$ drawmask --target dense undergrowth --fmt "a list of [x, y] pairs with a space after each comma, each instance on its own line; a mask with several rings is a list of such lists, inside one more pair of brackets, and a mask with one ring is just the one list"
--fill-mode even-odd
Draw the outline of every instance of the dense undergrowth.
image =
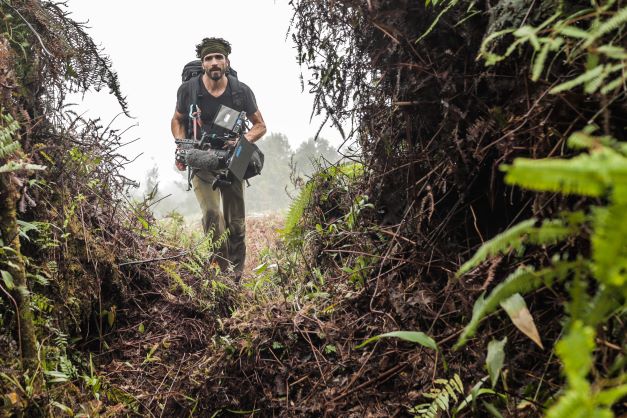
[[[363, 174], [349, 180], [333, 167], [316, 175], [296, 200], [286, 222], [285, 245], [272, 272], [260, 272], [265, 289], [254, 302], [239, 309], [221, 332], [230, 362], [210, 368], [204, 405], [221, 404], [266, 415], [416, 416], [619, 416], [625, 413], [625, 255], [625, 121], [625, 4], [619, 1], [605, 2], [434, 2], [348, 1], [294, 3], [297, 21], [292, 32], [301, 59], [315, 74], [308, 87], [317, 94], [317, 105], [339, 129], [353, 121], [347, 141], [356, 141], [363, 152]], [[235, 382], [246, 378], [245, 389]]]
[[0, 415], [33, 416], [232, 416], [491, 416], [608, 417], [625, 415], [625, 313], [627, 253], [626, 72], [625, 28], [627, 7], [624, 1], [499, 1], [493, 2], [357, 0], [294, 1], [295, 19], [291, 31], [301, 62], [315, 73], [307, 86], [317, 95], [316, 108], [363, 152], [359, 160], [320, 168], [295, 201], [282, 227], [282, 241], [263, 249], [258, 242], [272, 243], [273, 233], [257, 234], [252, 219], [248, 229], [260, 262], [238, 287], [210, 261], [218, 240], [187, 229], [179, 215], [156, 224], [150, 213], [151, 202], [126, 202], [120, 133], [81, 118], [62, 104], [65, 93], [108, 86], [127, 108], [108, 61], [60, 5], [36, 1], [2, 1], [0, 48], [0, 161], [2, 233], [0, 297]]
[[[177, 354], [168, 365], [141, 375], [140, 393], [152, 388], [154, 394], [177, 363], [173, 360], [206, 345], [217, 317], [229, 314], [231, 299], [225, 280], [215, 282], [218, 272], [209, 266], [214, 243], [210, 237], [188, 237], [178, 230], [180, 220], [157, 230], [149, 210], [150, 202], [134, 203], [127, 200], [128, 180], [121, 173], [129, 158], [124, 155], [122, 135], [97, 120], [85, 120], [64, 103], [65, 94], [107, 87], [117, 98], [124, 113], [128, 110], [110, 63], [80, 25], [69, 18], [64, 4], [34, 1], [3, 1], [0, 5], [2, 20], [0, 24], [0, 208], [2, 240], [0, 254], [0, 416], [118, 415], [142, 413], [158, 408], [156, 403], [173, 395], [143, 399], [126, 385], [136, 371], [128, 372], [115, 359], [132, 359], [138, 354], [148, 369], [158, 359], [171, 360], [157, 351], [157, 347], [171, 347]], [[188, 327], [170, 328], [186, 317]]]

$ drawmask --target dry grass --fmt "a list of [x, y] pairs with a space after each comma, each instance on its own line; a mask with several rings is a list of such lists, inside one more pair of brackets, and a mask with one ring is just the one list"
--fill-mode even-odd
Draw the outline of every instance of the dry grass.
[[269, 249], [271, 250], [276, 249], [278, 237], [278, 232], [284, 225], [284, 215], [279, 212], [270, 212], [265, 214], [248, 215], [246, 219], [246, 241], [247, 255], [244, 270], [244, 275], [249, 275], [253, 269], [261, 263], [263, 254]]

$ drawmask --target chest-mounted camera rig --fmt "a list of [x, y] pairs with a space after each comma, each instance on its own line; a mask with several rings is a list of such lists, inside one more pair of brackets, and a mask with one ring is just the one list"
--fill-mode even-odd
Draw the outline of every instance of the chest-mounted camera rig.
[[[176, 155], [176, 160], [186, 165], [188, 169], [188, 190], [191, 190], [191, 181], [197, 170], [207, 170], [217, 173], [212, 184], [213, 189], [220, 188], [231, 185], [234, 178], [240, 181], [247, 179], [248, 168], [251, 163], [251, 158], [257, 147], [245, 139], [242, 132], [245, 127], [245, 112], [239, 112], [226, 106], [222, 105], [218, 111], [212, 125], [223, 127], [227, 132], [222, 135], [202, 133], [201, 139], [184, 139], [175, 141], [177, 146]], [[197, 123], [198, 112], [193, 112], [190, 107], [190, 116], [195, 127]], [[229, 149], [224, 148], [228, 141], [237, 138], [235, 146]], [[194, 129], [194, 138], [198, 131]]]

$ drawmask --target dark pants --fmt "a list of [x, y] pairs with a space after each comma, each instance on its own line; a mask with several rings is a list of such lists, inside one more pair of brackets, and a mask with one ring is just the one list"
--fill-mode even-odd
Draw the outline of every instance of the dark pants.
[[218, 262], [221, 268], [225, 269], [228, 265], [227, 261], [232, 264], [236, 273], [241, 273], [243, 269], [246, 255], [245, 238], [245, 210], [243, 181], [234, 180], [231, 185], [212, 190], [212, 184], [215, 178], [215, 173], [207, 171], [200, 171], [192, 179], [194, 191], [202, 212], [202, 221], [205, 234], [212, 230], [214, 231], [214, 240], [220, 238], [225, 230], [229, 231], [228, 239], [218, 252]]

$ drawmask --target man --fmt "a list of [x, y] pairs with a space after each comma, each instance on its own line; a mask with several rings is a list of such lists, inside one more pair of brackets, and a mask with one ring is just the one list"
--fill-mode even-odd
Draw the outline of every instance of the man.
[[[202, 130], [210, 134], [215, 133], [221, 136], [225, 131], [212, 123], [221, 104], [236, 110], [246, 112], [247, 119], [252, 122], [252, 128], [243, 135], [250, 142], [255, 142], [266, 133], [266, 127], [262, 116], [257, 106], [254, 94], [249, 87], [228, 75], [230, 64], [228, 57], [231, 52], [231, 44], [220, 38], [205, 38], [196, 48], [197, 57], [202, 61], [203, 73], [200, 77], [193, 77], [178, 88], [176, 109], [170, 126], [175, 139], [182, 139], [186, 137], [186, 123], [193, 123], [189, 119], [190, 105], [196, 104]], [[214, 230], [214, 238], [221, 237], [225, 230], [229, 231], [228, 240], [219, 251], [218, 262], [223, 270], [227, 265], [226, 260], [233, 264], [236, 280], [240, 279], [244, 264], [246, 252], [245, 243], [245, 214], [243, 182], [233, 179], [230, 185], [213, 190], [211, 186], [218, 173], [205, 170], [198, 170], [192, 180], [193, 188], [201, 209], [204, 233]], [[199, 83], [197, 98], [192, 97], [194, 90], [191, 83]], [[234, 147], [237, 139], [229, 140], [225, 147]], [[186, 170], [184, 164], [176, 162], [178, 170]]]

